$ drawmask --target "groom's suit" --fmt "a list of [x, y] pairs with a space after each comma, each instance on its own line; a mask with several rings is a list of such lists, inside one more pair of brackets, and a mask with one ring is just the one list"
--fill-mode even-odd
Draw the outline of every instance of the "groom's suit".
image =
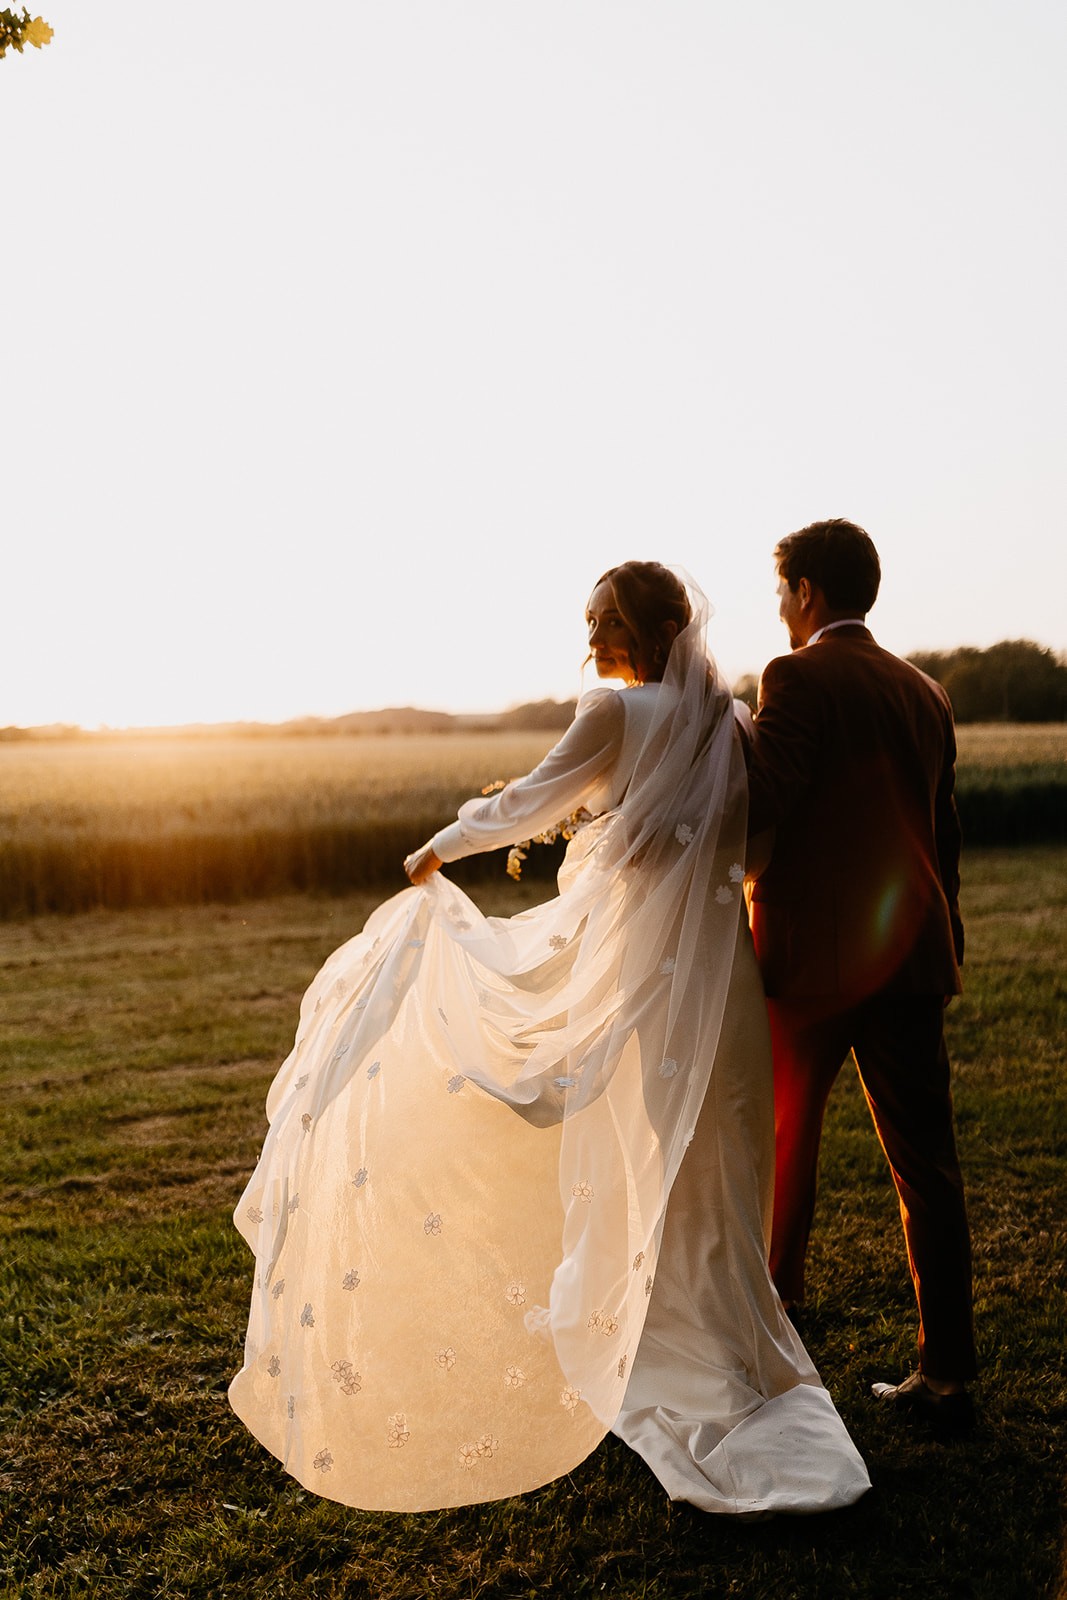
[[955, 1144], [943, 1015], [944, 998], [958, 991], [963, 932], [958, 909], [960, 835], [953, 794], [955, 741], [950, 703], [939, 685], [877, 645], [866, 627], [849, 622], [766, 667], [761, 682], [750, 777], [750, 832], [775, 827], [772, 857], [754, 885], [751, 908], [754, 941], [768, 997], [775, 1061], [777, 1161], [771, 1270], [784, 1300], [803, 1298], [803, 1265], [814, 1207], [818, 1147], [827, 1095], [847, 1053], [853, 1051], [872, 1115], [896, 1184], [920, 1315], [920, 1367], [929, 1377], [966, 1380], [974, 1374], [968, 1226]]

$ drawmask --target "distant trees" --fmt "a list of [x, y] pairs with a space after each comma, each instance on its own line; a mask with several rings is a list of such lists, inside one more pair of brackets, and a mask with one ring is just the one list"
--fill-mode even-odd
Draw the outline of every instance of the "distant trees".
[[[985, 649], [963, 646], [950, 651], [916, 652], [907, 658], [911, 663], [943, 685], [951, 698], [957, 722], [1048, 722], [1067, 721], [1067, 658], [1028, 639], [1003, 641]], [[733, 685], [733, 693], [755, 710], [757, 699], [758, 678], [747, 674]]]
[[943, 685], [951, 698], [957, 722], [1050, 722], [1067, 720], [1067, 660], [1031, 640], [1002, 641], [986, 649], [963, 647], [948, 652], [917, 652], [907, 658], [918, 668]]
[[757, 710], [759, 678], [755, 675], [748, 673], [737, 680], [732, 687], [733, 696], [742, 701], [754, 712]]

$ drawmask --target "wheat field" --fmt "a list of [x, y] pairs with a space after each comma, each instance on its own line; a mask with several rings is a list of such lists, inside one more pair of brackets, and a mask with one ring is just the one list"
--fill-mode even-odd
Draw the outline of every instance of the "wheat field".
[[[331, 893], [399, 883], [402, 857], [455, 815], [458, 804], [490, 783], [529, 771], [554, 740], [551, 732], [510, 730], [353, 736], [97, 736], [0, 742], [0, 918], [113, 907], [229, 902], [296, 890]], [[966, 839], [979, 844], [1029, 844], [1063, 839], [1067, 814], [1067, 725], [966, 725], [959, 729], [959, 801]], [[469, 881], [503, 870], [492, 858], [464, 865], [459, 875]], [[556, 855], [538, 850], [525, 869], [534, 876], [554, 871]]]
[[174, 832], [192, 829], [272, 825], [281, 828], [356, 817], [367, 821], [442, 806], [446, 817], [460, 798], [499, 778], [508, 778], [529, 770], [552, 744], [551, 735], [543, 731], [514, 733], [378, 735], [351, 737], [88, 737], [70, 740], [29, 740], [0, 745], [0, 844], [18, 834], [80, 830]]

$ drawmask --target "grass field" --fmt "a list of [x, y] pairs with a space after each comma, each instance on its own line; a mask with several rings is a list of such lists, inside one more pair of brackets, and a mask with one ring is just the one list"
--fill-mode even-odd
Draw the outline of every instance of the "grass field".
[[[530, 770], [552, 741], [545, 732], [395, 736], [211, 738], [106, 738], [0, 743], [0, 917], [63, 911], [248, 900], [295, 890], [327, 893], [400, 884], [399, 864], [405, 854], [456, 813], [457, 805], [488, 782]], [[1042, 842], [1067, 839], [1067, 725], [961, 727], [958, 791], [966, 837], [975, 844]], [[465, 863], [464, 882], [498, 874], [498, 861]], [[536, 851], [526, 867], [531, 876], [551, 872], [554, 858]]]
[[[846, 1513], [744, 1526], [671, 1505], [639, 1461], [611, 1438], [578, 1471], [523, 1499], [422, 1517], [361, 1514], [305, 1494], [248, 1436], [228, 1410], [224, 1389], [239, 1360], [252, 1262], [228, 1215], [259, 1150], [265, 1088], [291, 1040], [300, 992], [327, 952], [363, 921], [374, 894], [12, 920], [0, 928], [0, 1111], [4, 1246], [0, 1262], [0, 1593], [4, 1600], [259, 1597], [448, 1597], [605, 1596], [610, 1600], [737, 1596], [750, 1600], [1030, 1599], [1062, 1595], [1065, 1286], [1067, 1110], [1067, 849], [971, 852], [965, 860], [964, 906], [970, 935], [966, 993], [949, 1011], [960, 1135], [975, 1232], [978, 1329], [984, 1374], [977, 1434], [942, 1446], [874, 1409], [868, 1382], [909, 1369], [915, 1322], [893, 1195], [854, 1080], [844, 1073], [831, 1101], [813, 1259], [811, 1349], [872, 1472], [874, 1491]], [[502, 882], [478, 894], [487, 910], [517, 909], [539, 890]]]

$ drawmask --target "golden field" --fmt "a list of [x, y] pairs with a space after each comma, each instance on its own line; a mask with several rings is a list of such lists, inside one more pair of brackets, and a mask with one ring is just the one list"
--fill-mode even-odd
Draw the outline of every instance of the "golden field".
[[[335, 893], [373, 885], [400, 886], [402, 856], [451, 818], [460, 802], [491, 782], [529, 771], [553, 741], [549, 731], [511, 731], [287, 736], [104, 736], [0, 742], [0, 915], [249, 899], [293, 890]], [[1027, 844], [1064, 838], [1067, 815], [1067, 725], [985, 725], [959, 728], [959, 801], [966, 839], [975, 844]], [[495, 876], [503, 867], [493, 858], [463, 865], [460, 877]], [[530, 875], [548, 874], [555, 864], [551, 852], [537, 851], [527, 864]]]
[[[355, 817], [369, 821], [442, 806], [445, 821], [457, 798], [477, 792], [484, 784], [528, 771], [552, 743], [552, 735], [542, 731], [286, 737], [87, 737], [68, 740], [29, 740], [0, 743], [0, 843], [30, 831], [181, 831], [249, 826], [303, 826]], [[972, 724], [958, 728], [960, 773], [1061, 764], [1067, 767], [1067, 724]]]
[[1067, 723], [1037, 723], [1029, 724], [976, 723], [957, 725], [958, 763], [961, 772], [977, 768], [986, 769], [1057, 764], [1067, 766]]
[[0, 843], [27, 832], [134, 831], [168, 832], [253, 826], [306, 826], [356, 817], [369, 821], [440, 808], [445, 822], [457, 801], [492, 781], [527, 772], [551, 745], [552, 735], [542, 732], [227, 738], [150, 736], [0, 743]]

